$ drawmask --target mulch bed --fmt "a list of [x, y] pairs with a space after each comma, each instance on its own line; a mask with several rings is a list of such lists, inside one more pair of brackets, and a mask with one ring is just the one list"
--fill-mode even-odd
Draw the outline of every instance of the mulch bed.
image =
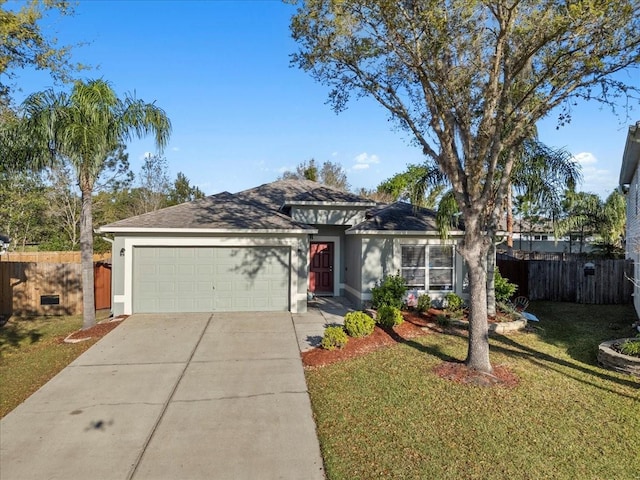
[[[318, 368], [338, 362], [358, 357], [367, 353], [417, 337], [437, 333], [450, 333], [467, 336], [466, 330], [453, 327], [440, 327], [435, 322], [435, 316], [443, 312], [433, 309], [427, 312], [420, 314], [416, 312], [403, 312], [404, 323], [391, 329], [382, 329], [377, 325], [371, 335], [361, 338], [350, 338], [346, 345], [342, 349], [326, 350], [320, 347], [306, 351], [301, 354], [304, 367], [308, 369]], [[518, 384], [519, 380], [509, 369], [503, 366], [494, 366], [494, 371], [490, 376], [468, 368], [463, 362], [443, 362], [434, 369], [434, 373], [441, 377], [457, 383], [484, 386], [491, 386], [498, 385], [508, 387], [512, 387]], [[490, 317], [489, 322], [497, 321]]]
[[116, 318], [98, 323], [89, 329], [76, 331], [61, 340], [64, 343], [76, 343], [94, 338], [101, 338], [118, 326], [128, 316], [121, 316]]

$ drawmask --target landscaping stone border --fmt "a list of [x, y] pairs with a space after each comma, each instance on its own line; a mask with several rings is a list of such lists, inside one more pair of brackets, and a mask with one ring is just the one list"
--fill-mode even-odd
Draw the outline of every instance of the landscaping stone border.
[[[499, 334], [503, 334], [512, 333], [518, 331], [524, 330], [527, 324], [527, 320], [523, 319], [506, 322], [489, 323], [489, 333]], [[467, 329], [468, 327], [468, 321], [460, 320], [452, 320], [451, 324], [455, 326]]]
[[599, 345], [597, 358], [599, 364], [606, 368], [640, 377], [640, 358], [632, 356], [625, 355], [611, 348], [615, 344], [620, 344], [627, 340], [633, 340], [633, 338], [624, 338], [603, 342]]

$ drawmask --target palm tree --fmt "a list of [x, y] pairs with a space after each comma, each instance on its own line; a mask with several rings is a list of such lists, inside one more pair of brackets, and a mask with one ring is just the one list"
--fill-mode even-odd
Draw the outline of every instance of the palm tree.
[[562, 209], [564, 191], [573, 189], [582, 179], [580, 165], [574, 161], [572, 155], [564, 149], [554, 149], [543, 144], [535, 136], [524, 141], [516, 155], [517, 160], [514, 164], [510, 180], [512, 188], [507, 189], [506, 209], [507, 245], [509, 249], [513, 249], [513, 191], [521, 196], [521, 199], [529, 204], [539, 207], [551, 216], [555, 224], [555, 219]]
[[625, 201], [623, 195], [616, 191], [612, 192], [604, 202], [598, 195], [589, 193], [570, 190], [566, 192], [564, 206], [564, 216], [558, 223], [558, 231], [560, 236], [569, 233], [571, 239], [574, 232], [579, 240], [579, 253], [582, 253], [586, 237], [593, 235], [597, 236], [598, 240], [594, 245], [597, 251], [603, 255], [608, 253], [612, 255], [623, 252], [622, 246], [626, 225], [626, 218]]
[[92, 197], [95, 184], [104, 168], [109, 154], [120, 144], [135, 137], [140, 138], [150, 133], [154, 134], [157, 147], [161, 152], [166, 145], [171, 132], [170, 120], [161, 108], [128, 95], [120, 100], [108, 82], [100, 79], [85, 82], [77, 81], [69, 94], [48, 90], [30, 95], [23, 103], [23, 110], [34, 139], [41, 150], [50, 152], [50, 162], [67, 162], [72, 166], [81, 194], [80, 244], [82, 268], [83, 310], [83, 330], [95, 325], [95, 306], [93, 274], [93, 242]]

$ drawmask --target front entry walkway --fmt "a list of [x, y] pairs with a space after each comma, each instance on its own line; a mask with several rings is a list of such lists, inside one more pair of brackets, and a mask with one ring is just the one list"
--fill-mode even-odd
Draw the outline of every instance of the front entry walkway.
[[324, 473], [291, 314], [284, 313], [254, 313], [134, 315], [86, 352], [0, 422], [0, 476], [3, 480], [68, 479], [160, 480], [165, 479], [324, 479]]
[[308, 302], [308, 309], [307, 313], [292, 314], [298, 341], [300, 351], [303, 352], [319, 346], [327, 326], [338, 325], [344, 325], [344, 315], [348, 312], [354, 310], [353, 306], [345, 297], [321, 297], [319, 296]]

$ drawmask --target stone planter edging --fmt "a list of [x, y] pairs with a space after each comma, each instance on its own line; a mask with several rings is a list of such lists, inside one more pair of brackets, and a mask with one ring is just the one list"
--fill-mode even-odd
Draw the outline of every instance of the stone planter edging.
[[[510, 333], [523, 330], [527, 326], [527, 321], [523, 319], [506, 322], [490, 323], [488, 327], [489, 327], [489, 333], [502, 334]], [[451, 323], [452, 325], [463, 328], [468, 328], [468, 321], [458, 320], [452, 320]]]
[[611, 345], [622, 343], [627, 340], [635, 340], [632, 338], [622, 338], [603, 342], [599, 345], [597, 358], [599, 364], [606, 368], [640, 377], [640, 358], [632, 356], [625, 355], [613, 349]]

